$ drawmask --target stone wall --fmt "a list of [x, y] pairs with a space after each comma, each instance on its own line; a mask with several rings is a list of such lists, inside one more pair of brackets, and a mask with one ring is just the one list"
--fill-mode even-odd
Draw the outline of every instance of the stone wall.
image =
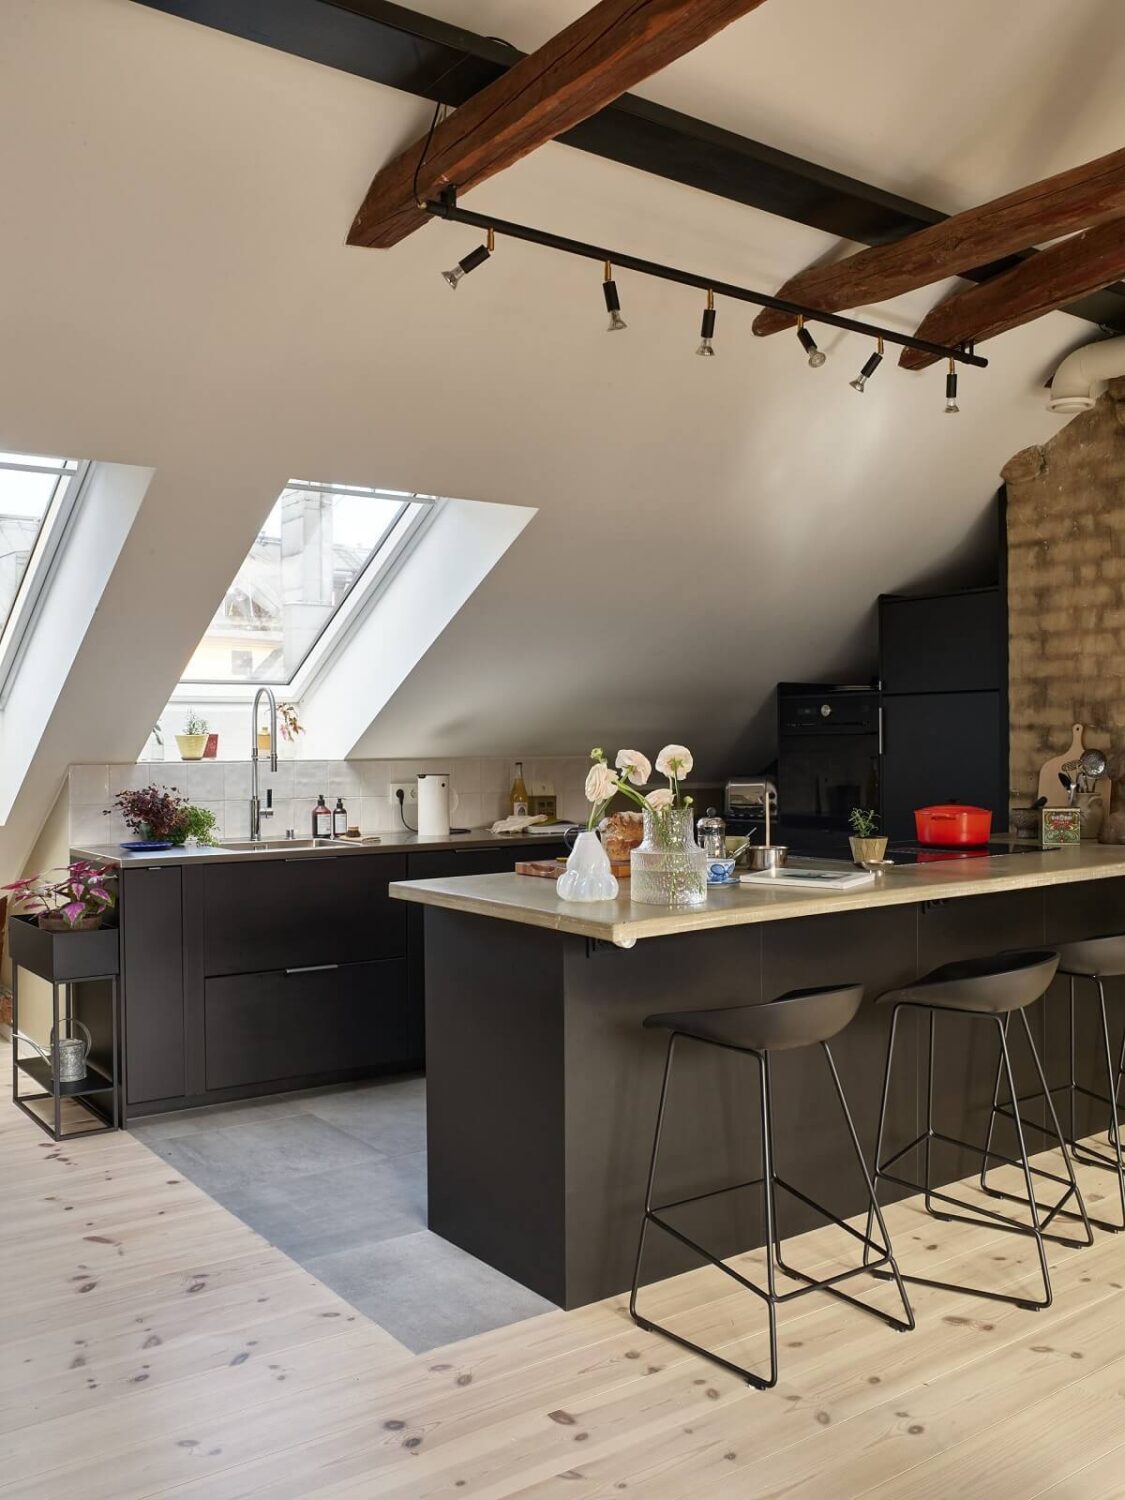
[[[1089, 726], [1088, 741], [1111, 751], [1111, 775], [1125, 775], [1125, 379], [1114, 380], [1092, 410], [1076, 417], [1044, 445], [1025, 449], [1013, 457], [1001, 472], [1009, 495], [1007, 516], [1010, 655], [1010, 779], [1014, 800], [1035, 798], [1041, 762], [1066, 750], [1074, 722]], [[1121, 806], [1121, 786], [1116, 784], [1114, 806]]]

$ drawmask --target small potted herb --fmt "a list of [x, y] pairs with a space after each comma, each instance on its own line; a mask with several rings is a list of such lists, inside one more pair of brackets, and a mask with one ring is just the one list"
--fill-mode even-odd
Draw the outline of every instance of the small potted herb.
[[887, 837], [878, 835], [879, 815], [872, 809], [857, 808], [852, 809], [849, 816], [849, 824], [852, 830], [849, 842], [853, 859], [858, 866], [873, 863], [881, 863], [885, 858], [888, 841]]
[[177, 744], [182, 759], [186, 761], [201, 760], [207, 747], [209, 728], [207, 721], [196, 714], [195, 709], [190, 709], [186, 717], [184, 731], [176, 735]]
[[188, 804], [175, 789], [151, 784], [143, 789], [122, 791], [115, 796], [113, 807], [106, 810], [107, 817], [115, 811], [120, 813], [127, 827], [135, 833], [140, 840], [152, 843], [171, 842], [179, 830]]
[[178, 823], [170, 835], [173, 845], [191, 844], [208, 846], [217, 843], [216, 832], [216, 815], [209, 809], [192, 805], [188, 805], [182, 808]]
[[104, 867], [82, 859], [64, 867], [60, 867], [5, 885], [2, 889], [12, 893], [12, 908], [35, 920], [39, 927], [58, 932], [90, 931], [101, 927], [106, 916], [117, 903], [111, 873]]

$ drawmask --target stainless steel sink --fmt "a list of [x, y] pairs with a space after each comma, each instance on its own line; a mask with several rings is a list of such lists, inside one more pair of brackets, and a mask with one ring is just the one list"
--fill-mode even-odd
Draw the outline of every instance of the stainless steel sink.
[[236, 852], [271, 851], [280, 849], [297, 851], [324, 848], [342, 847], [340, 841], [324, 838], [311, 838], [282, 838], [251, 840], [222, 840], [219, 845], [221, 849]]

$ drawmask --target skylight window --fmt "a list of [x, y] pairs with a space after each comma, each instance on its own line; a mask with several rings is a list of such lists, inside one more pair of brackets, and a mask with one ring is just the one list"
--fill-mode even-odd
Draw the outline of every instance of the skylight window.
[[433, 502], [433, 497], [361, 487], [292, 480], [279, 496], [183, 675], [183, 684], [292, 686], [297, 675], [312, 666], [353, 611], [371, 602], [375, 590], [401, 558]]
[[40, 602], [71, 513], [85, 466], [76, 460], [0, 452], [0, 694], [5, 690]]

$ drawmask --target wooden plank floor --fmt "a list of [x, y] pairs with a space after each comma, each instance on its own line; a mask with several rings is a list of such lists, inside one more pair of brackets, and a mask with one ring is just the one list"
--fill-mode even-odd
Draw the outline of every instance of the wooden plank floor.
[[[231, 1500], [248, 1496], [326, 1500], [525, 1499], [754, 1500], [771, 1496], [932, 1500], [1098, 1500], [1125, 1496], [1125, 1236], [1099, 1235], [1093, 1249], [1051, 1248], [1056, 1304], [1040, 1313], [919, 1287], [911, 1288], [920, 1327], [904, 1336], [826, 1297], [805, 1297], [781, 1310], [782, 1380], [775, 1392], [759, 1393], [629, 1321], [622, 1297], [572, 1313], [553, 1313], [422, 1356], [413, 1356], [125, 1133], [56, 1146], [7, 1103], [0, 1105], [0, 1500], [80, 1494], [87, 1500]], [[1003, 1233], [932, 1221], [911, 1201], [887, 1213], [904, 1269], [1008, 1290], [1035, 1271], [1027, 1242]], [[766, 1351], [760, 1306], [711, 1269], [648, 1288], [644, 1310], [744, 1361], [762, 1361]], [[854, 1242], [832, 1226], [791, 1243], [793, 1262], [818, 1273], [853, 1262]], [[1112, 1213], [1109, 1174], [1082, 1172], [1091, 1206]], [[872, 1281], [868, 1299], [891, 1307], [891, 1292]], [[757, 1252], [737, 1264], [761, 1271]]]

